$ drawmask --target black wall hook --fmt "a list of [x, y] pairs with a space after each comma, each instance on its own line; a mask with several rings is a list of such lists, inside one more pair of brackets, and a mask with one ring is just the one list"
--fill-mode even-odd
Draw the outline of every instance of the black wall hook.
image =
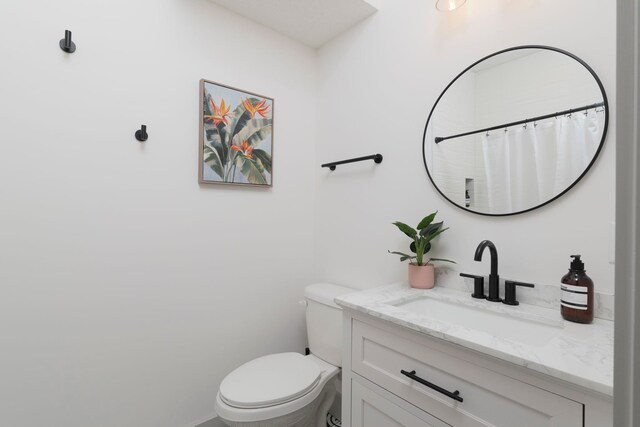
[[72, 40], [72, 32], [68, 30], [65, 30], [65, 38], [60, 40], [59, 45], [60, 47], [64, 52], [71, 53], [75, 52], [76, 48], [75, 44]]
[[138, 141], [143, 142], [147, 140], [148, 139], [148, 135], [146, 129], [146, 125], [141, 125], [141, 129], [136, 131], [135, 133], [135, 137]]

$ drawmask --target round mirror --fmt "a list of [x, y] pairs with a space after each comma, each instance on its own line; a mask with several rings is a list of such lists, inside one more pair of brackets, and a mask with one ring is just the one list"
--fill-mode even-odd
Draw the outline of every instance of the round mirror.
[[514, 215], [540, 207], [560, 197], [577, 183], [592, 165], [601, 149], [606, 135], [608, 120], [608, 102], [603, 86], [596, 74], [584, 61], [565, 51], [545, 46], [521, 46], [498, 52], [476, 62], [462, 72], [445, 88], [430, 112], [424, 133], [423, 144], [424, 163], [429, 177], [437, 189], [448, 201], [465, 210], [482, 215]]

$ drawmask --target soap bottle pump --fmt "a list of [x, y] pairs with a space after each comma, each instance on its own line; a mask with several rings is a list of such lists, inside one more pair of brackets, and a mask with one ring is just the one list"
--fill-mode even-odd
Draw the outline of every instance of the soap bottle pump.
[[584, 264], [581, 259], [581, 255], [571, 255], [573, 261], [571, 262], [569, 271], [561, 280], [561, 311], [562, 317], [566, 320], [578, 323], [590, 323], [593, 321], [594, 305], [594, 285], [592, 279], [587, 276], [584, 268]]

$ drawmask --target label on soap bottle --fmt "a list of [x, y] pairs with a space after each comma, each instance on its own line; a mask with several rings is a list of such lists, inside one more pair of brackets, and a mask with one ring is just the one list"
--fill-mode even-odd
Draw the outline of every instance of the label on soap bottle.
[[582, 286], [578, 286], [563, 284], [561, 284], [561, 304], [562, 306], [579, 310], [588, 310], [588, 292], [586, 287]]

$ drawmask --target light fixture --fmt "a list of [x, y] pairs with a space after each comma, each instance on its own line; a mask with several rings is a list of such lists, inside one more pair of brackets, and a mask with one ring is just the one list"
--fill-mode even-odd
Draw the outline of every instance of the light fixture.
[[452, 11], [460, 7], [465, 4], [467, 0], [437, 0], [436, 3], [436, 8], [441, 11]]

